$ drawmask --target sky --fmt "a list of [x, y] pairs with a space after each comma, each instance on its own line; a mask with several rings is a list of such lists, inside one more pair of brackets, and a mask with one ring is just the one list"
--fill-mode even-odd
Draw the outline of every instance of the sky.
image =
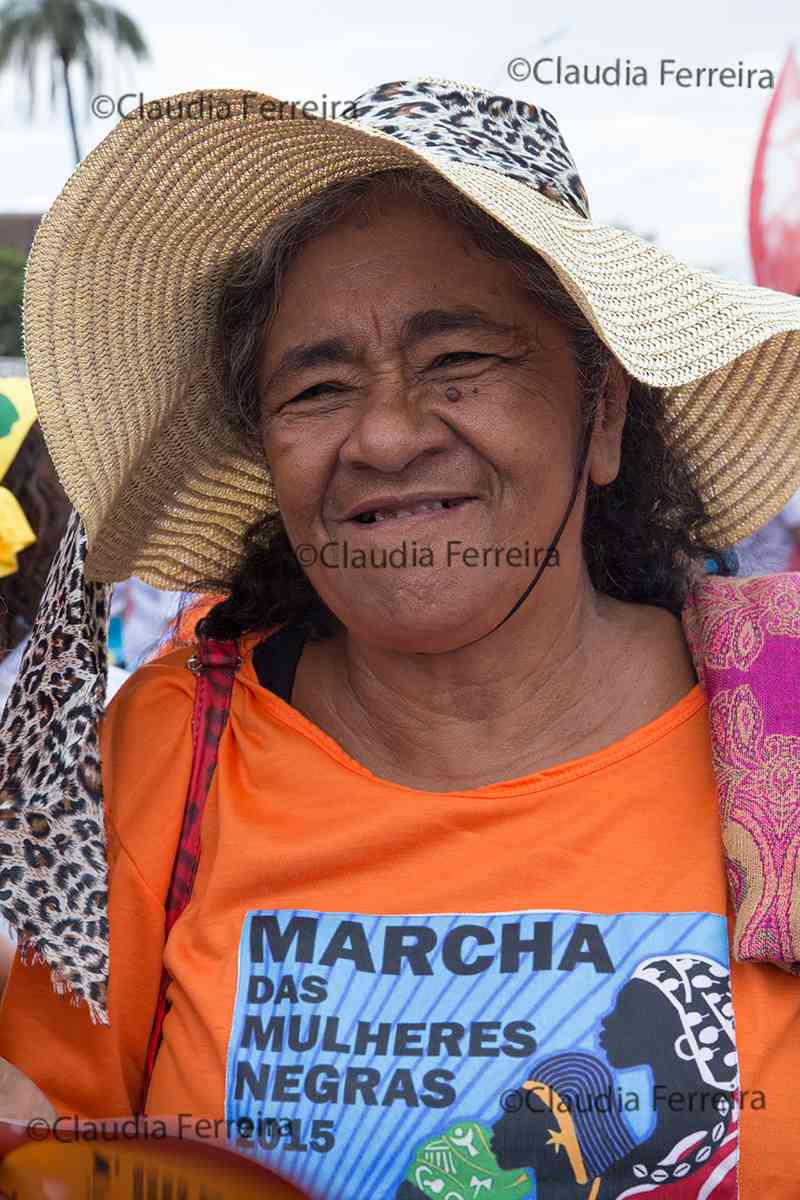
[[[109, 62], [96, 93], [142, 93], [146, 101], [184, 91], [242, 86], [284, 99], [350, 99], [379, 82], [425, 75], [469, 82], [540, 105], [554, 114], [582, 175], [596, 220], [632, 228], [693, 265], [745, 281], [752, 280], [747, 233], [747, 209], [753, 158], [771, 91], [757, 85], [765, 70], [777, 75], [795, 38], [800, 42], [800, 9], [796, 0], [674, 0], [658, 5], [640, 0], [564, 0], [548, 7], [518, 0], [409, 0], [390, 6], [364, 2], [267, 4], [253, 0], [114, 0], [136, 20], [152, 52], [148, 63]], [[49, 66], [42, 62], [38, 110], [30, 122], [25, 83], [7, 72], [0, 76], [0, 212], [42, 211], [53, 201], [74, 167], [64, 108], [49, 109]], [[508, 65], [521, 77], [539, 60], [558, 58], [591, 72], [620, 60], [621, 74], [644, 66], [648, 80], [644, 86], [553, 82], [556, 63], [541, 63], [536, 78], [510, 79]], [[82, 78], [75, 76], [82, 153], [94, 147], [115, 123], [92, 116]], [[708, 84], [708, 69], [741, 66], [754, 72], [751, 87]], [[690, 69], [691, 86], [661, 80], [661, 62]], [[705, 67], [700, 83], [692, 72]]]

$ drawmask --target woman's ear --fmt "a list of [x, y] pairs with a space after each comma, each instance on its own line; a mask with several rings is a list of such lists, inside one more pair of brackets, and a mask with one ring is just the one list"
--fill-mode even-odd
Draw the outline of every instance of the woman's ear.
[[589, 476], [592, 482], [598, 486], [609, 484], [616, 478], [620, 467], [622, 433], [626, 417], [631, 380], [624, 368], [615, 358], [608, 365], [605, 382], [600, 394], [589, 456]]

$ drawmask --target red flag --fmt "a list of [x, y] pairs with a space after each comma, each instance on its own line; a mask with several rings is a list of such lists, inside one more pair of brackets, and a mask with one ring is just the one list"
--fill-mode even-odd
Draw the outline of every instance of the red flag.
[[750, 242], [756, 284], [774, 289], [800, 295], [800, 70], [792, 48], [783, 67], [765, 117], [756, 155], [750, 197]]

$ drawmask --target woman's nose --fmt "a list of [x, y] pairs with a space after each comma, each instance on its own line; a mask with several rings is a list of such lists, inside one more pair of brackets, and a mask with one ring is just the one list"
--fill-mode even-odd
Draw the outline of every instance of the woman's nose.
[[371, 388], [358, 411], [354, 424], [340, 451], [340, 461], [350, 466], [369, 466], [376, 470], [391, 472], [401, 471], [418, 456], [447, 448], [453, 436], [451, 428], [431, 406], [430, 388], [405, 380], [398, 372], [386, 375]]

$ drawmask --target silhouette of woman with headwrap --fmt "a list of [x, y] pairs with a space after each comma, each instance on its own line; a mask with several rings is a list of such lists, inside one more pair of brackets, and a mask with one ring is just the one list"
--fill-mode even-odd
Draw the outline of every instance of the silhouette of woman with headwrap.
[[[695, 1197], [702, 1182], [716, 1176], [708, 1195], [717, 1198], [736, 1195], [735, 1167], [737, 1156], [736, 1134], [738, 1071], [729, 971], [711, 958], [694, 955], [653, 957], [640, 963], [630, 980], [619, 990], [613, 1010], [602, 1020], [599, 1041], [612, 1068], [623, 1069], [646, 1065], [651, 1070], [655, 1121], [647, 1138], [612, 1166], [600, 1195], [617, 1199], [656, 1191], [665, 1197]], [[675, 1186], [685, 1179], [686, 1187]]]

